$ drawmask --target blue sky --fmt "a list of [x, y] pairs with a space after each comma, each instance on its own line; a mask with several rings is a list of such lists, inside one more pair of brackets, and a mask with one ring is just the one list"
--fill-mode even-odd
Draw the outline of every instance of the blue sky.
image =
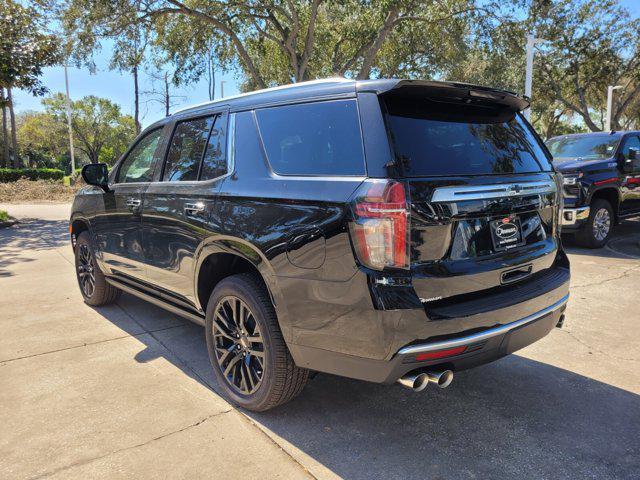
[[[70, 94], [72, 99], [78, 99], [87, 95], [95, 95], [108, 98], [121, 106], [123, 113], [133, 114], [133, 80], [131, 75], [108, 70], [107, 66], [112, 53], [110, 48], [105, 48], [96, 56], [97, 72], [92, 74], [85, 68], [81, 69], [69, 68]], [[202, 82], [178, 89], [174, 89], [175, 93], [185, 97], [177, 100], [174, 111], [181, 107], [208, 101], [208, 88], [206, 78]], [[65, 91], [64, 70], [61, 66], [45, 69], [42, 80], [52, 93]], [[164, 109], [162, 105], [154, 102], [148, 102], [144, 96], [141, 100], [141, 123], [146, 126], [164, 116]], [[25, 92], [15, 91], [14, 96], [16, 111], [41, 110], [41, 98], [35, 98]], [[224, 74], [216, 71], [216, 97], [220, 96], [220, 81], [224, 81], [224, 91], [226, 97], [238, 93], [238, 82], [233, 72]], [[620, 3], [628, 8], [636, 17], [640, 17], [640, 0], [621, 0]], [[153, 87], [151, 79], [147, 73], [142, 73], [140, 91], [150, 91]]]

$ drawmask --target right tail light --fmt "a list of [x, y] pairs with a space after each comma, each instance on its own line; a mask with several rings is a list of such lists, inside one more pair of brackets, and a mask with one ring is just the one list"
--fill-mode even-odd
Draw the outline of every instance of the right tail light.
[[350, 228], [355, 251], [358, 259], [364, 266], [377, 270], [382, 270], [386, 268], [409, 268], [409, 205], [404, 184], [393, 180], [367, 180], [358, 188], [353, 201], [353, 214], [354, 218]]

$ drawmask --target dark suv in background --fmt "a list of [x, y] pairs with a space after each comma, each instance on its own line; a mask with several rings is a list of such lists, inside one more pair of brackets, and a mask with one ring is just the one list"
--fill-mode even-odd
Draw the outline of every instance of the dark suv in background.
[[605, 245], [611, 235], [613, 227], [622, 219], [640, 215], [640, 132], [635, 131], [627, 132], [603, 132], [565, 135], [552, 138], [547, 141], [547, 145], [553, 155], [555, 168], [563, 174], [564, 211], [563, 216], [563, 232], [573, 234], [580, 245], [592, 248], [599, 248]]
[[354, 81], [337, 78], [251, 93], [183, 110], [148, 127], [108, 175], [105, 164], [85, 165], [82, 176], [89, 185], [76, 196], [70, 222], [80, 288], [87, 304], [102, 305], [116, 299], [120, 291], [128, 292], [205, 326], [208, 351], [216, 378], [229, 399], [251, 410], [265, 410], [289, 400], [302, 390], [312, 370], [381, 383], [397, 382], [419, 391], [431, 383], [446, 387], [457, 371], [492, 361], [536, 341], [560, 323], [568, 297], [569, 263], [560, 243], [561, 191], [546, 148], [519, 112], [529, 104], [513, 93], [465, 84], [398, 80]]

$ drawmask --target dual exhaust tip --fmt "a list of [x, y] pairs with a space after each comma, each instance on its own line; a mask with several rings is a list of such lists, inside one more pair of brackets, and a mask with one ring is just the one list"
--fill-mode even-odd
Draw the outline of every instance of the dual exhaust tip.
[[433, 383], [441, 388], [446, 388], [453, 382], [453, 372], [450, 370], [440, 371], [418, 372], [416, 373], [412, 372], [398, 379], [397, 382], [406, 387], [418, 392], [422, 391], [427, 387], [429, 383]]

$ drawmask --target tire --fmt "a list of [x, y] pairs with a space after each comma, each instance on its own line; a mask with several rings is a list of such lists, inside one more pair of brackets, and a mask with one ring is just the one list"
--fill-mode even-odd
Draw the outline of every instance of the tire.
[[209, 299], [205, 320], [207, 348], [216, 379], [226, 398], [236, 405], [252, 411], [265, 411], [287, 402], [297, 396], [303, 389], [309, 377], [309, 371], [296, 366], [284, 341], [270, 297], [261, 279], [256, 274], [244, 273], [225, 278], [214, 289]]
[[[89, 232], [85, 231], [77, 237], [75, 252], [75, 259], [76, 273], [80, 290], [84, 300], [88, 305], [95, 306], [103, 306], [115, 302], [121, 293], [119, 289], [107, 283], [105, 277], [99, 268], [96, 262], [94, 251], [91, 244]], [[92, 282], [93, 287], [89, 288]]]
[[613, 208], [607, 200], [601, 199], [595, 199], [590, 206], [590, 213], [588, 218], [584, 225], [578, 231], [575, 237], [578, 244], [584, 247], [591, 248], [601, 248], [605, 246], [609, 239], [613, 230], [614, 220]]

